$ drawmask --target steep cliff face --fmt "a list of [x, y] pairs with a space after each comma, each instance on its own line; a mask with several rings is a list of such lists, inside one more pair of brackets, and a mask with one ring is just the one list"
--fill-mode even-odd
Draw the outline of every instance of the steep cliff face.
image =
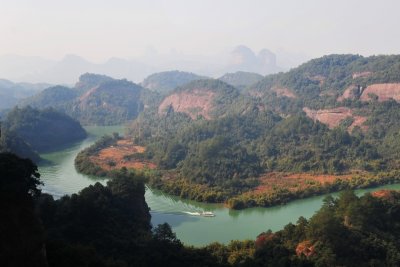
[[368, 101], [372, 99], [374, 94], [377, 96], [377, 100], [381, 102], [386, 101], [390, 99], [393, 99], [400, 103], [400, 83], [383, 83], [381, 84], [373, 84], [368, 86], [364, 89], [360, 98], [363, 101]]
[[166, 97], [164, 99], [158, 107], [158, 113], [162, 115], [172, 111], [185, 113], [189, 115], [192, 119], [196, 119], [202, 117], [208, 120], [222, 116], [226, 111], [228, 109], [232, 107], [232, 103], [239, 97], [239, 91], [235, 88], [221, 81], [209, 79], [210, 80], [202, 80], [194, 81], [179, 88]]
[[192, 119], [196, 119], [199, 115], [207, 119], [211, 119], [210, 111], [213, 107], [213, 100], [215, 96], [215, 93], [209, 90], [205, 89], [196, 89], [189, 92], [181, 92], [170, 95], [163, 100], [159, 107], [159, 114], [162, 114], [168, 111], [169, 107], [172, 107], [175, 112], [180, 112], [188, 114]]
[[354, 127], [358, 126], [362, 128], [362, 129], [366, 129], [366, 126], [363, 126], [363, 124], [367, 119], [367, 117], [356, 115], [353, 114], [353, 110], [349, 108], [344, 107], [340, 107], [332, 109], [313, 110], [306, 107], [302, 109], [307, 115], [309, 117], [315, 121], [318, 121], [324, 124], [328, 125], [329, 128], [334, 128], [340, 125], [342, 121], [348, 118], [352, 120], [351, 124], [347, 127], [350, 132]]

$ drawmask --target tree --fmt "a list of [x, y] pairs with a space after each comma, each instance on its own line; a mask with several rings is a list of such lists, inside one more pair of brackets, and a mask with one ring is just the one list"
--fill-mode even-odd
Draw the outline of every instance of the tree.
[[42, 226], [40, 220], [34, 210], [34, 197], [40, 196], [40, 189], [37, 188], [41, 183], [39, 179], [40, 176], [36, 167], [30, 159], [22, 159], [10, 153], [0, 153], [0, 238], [0, 266], [47, 266], [46, 251], [44, 244], [44, 231]]

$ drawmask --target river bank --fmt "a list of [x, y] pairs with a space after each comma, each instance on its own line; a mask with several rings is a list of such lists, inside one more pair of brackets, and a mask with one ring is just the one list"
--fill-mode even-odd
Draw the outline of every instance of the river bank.
[[[287, 204], [268, 208], [252, 208], [241, 210], [235, 210], [229, 209], [220, 204], [210, 204], [187, 200], [147, 188], [145, 197], [152, 214], [151, 222], [154, 226], [165, 222], [169, 223], [179, 239], [187, 245], [202, 246], [216, 241], [226, 243], [233, 240], [255, 239], [258, 234], [269, 229], [274, 231], [282, 229], [288, 222], [296, 222], [300, 215], [308, 219], [320, 208], [325, 195], [293, 201]], [[89, 135], [86, 139], [60, 151], [40, 155], [47, 160], [49, 164], [38, 166], [41, 174], [41, 179], [44, 183], [42, 190], [57, 197], [67, 194], [73, 194], [88, 186], [97, 182], [106, 182], [100, 178], [79, 174], [74, 167], [74, 160], [79, 151], [91, 145], [100, 137], [105, 134], [110, 134], [116, 131], [122, 133], [123, 127], [87, 127]], [[212, 211], [216, 216], [212, 218], [193, 216], [183, 213], [186, 211]], [[400, 184], [393, 184], [365, 190], [357, 190], [357, 195], [384, 188], [391, 189], [400, 189]]]

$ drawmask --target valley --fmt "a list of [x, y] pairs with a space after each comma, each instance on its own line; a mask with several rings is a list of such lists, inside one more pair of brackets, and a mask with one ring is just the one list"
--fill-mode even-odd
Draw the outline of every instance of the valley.
[[[284, 205], [279, 205], [268, 208], [250, 208], [242, 210], [233, 210], [218, 204], [202, 203], [181, 198], [146, 187], [145, 199], [150, 208], [151, 220], [153, 226], [166, 222], [170, 224], [179, 239], [187, 245], [203, 246], [216, 241], [227, 244], [232, 240], [254, 239], [267, 228], [277, 232], [290, 222], [296, 222], [300, 215], [308, 219], [319, 209], [326, 195], [315, 196], [300, 200], [292, 201]], [[110, 126], [98, 127], [84, 127], [89, 134], [86, 139], [67, 148], [54, 152], [39, 155], [47, 160], [47, 164], [39, 165], [39, 171], [42, 175], [41, 179], [44, 183], [41, 190], [58, 198], [66, 194], [70, 195], [76, 193], [92, 184], [100, 181], [103, 185], [108, 180], [103, 177], [96, 177], [84, 175], [77, 172], [74, 166], [74, 159], [79, 152], [93, 143], [104, 135], [116, 132], [123, 133], [123, 127]], [[357, 190], [358, 195], [382, 189], [400, 190], [400, 184], [393, 184], [371, 189]], [[215, 218], [195, 217], [183, 213], [188, 212], [206, 211], [216, 214]], [[295, 174], [290, 179], [298, 179]], [[323, 179], [330, 180], [329, 176]]]

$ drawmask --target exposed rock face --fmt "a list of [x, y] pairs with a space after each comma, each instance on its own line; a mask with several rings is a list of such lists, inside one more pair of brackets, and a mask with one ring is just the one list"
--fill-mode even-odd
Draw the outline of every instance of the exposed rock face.
[[400, 192], [395, 190], [381, 189], [383, 190], [380, 190], [376, 191], [371, 194], [374, 197], [384, 199], [388, 201], [395, 201], [397, 195], [398, 197], [400, 193]]
[[337, 98], [337, 101], [341, 102], [342, 101], [346, 99], [356, 99], [359, 95], [359, 88], [357, 86], [353, 85], [345, 89], [345, 90], [342, 95]]
[[196, 119], [198, 116], [202, 116], [206, 119], [211, 120], [210, 111], [213, 107], [213, 99], [216, 93], [208, 90], [196, 89], [187, 92], [178, 92], [171, 95], [165, 98], [160, 105], [158, 110], [159, 114], [165, 113], [168, 108], [172, 107], [175, 112], [180, 112], [188, 114], [192, 119]]
[[350, 109], [345, 107], [341, 107], [333, 109], [317, 110], [313, 110], [306, 107], [302, 109], [307, 115], [309, 117], [315, 121], [319, 121], [322, 123], [326, 124], [330, 128], [334, 128], [338, 126], [342, 120], [348, 117], [352, 117], [352, 113]]
[[354, 127], [359, 126], [363, 129], [362, 124], [368, 119], [365, 117], [354, 115], [351, 109], [344, 107], [340, 107], [332, 109], [318, 110], [313, 110], [306, 107], [302, 109], [307, 115], [309, 117], [315, 121], [318, 121], [324, 124], [328, 125], [329, 128], [334, 128], [340, 125], [343, 120], [349, 117], [353, 118], [353, 122], [348, 128], [349, 131], [353, 130]]
[[299, 256], [303, 255], [307, 257], [309, 257], [315, 254], [315, 248], [311, 242], [312, 241], [306, 240], [299, 243], [296, 248], [296, 255]]
[[364, 78], [368, 77], [373, 74], [373, 73], [369, 71], [365, 71], [363, 72], [355, 72], [352, 74], [352, 78], [354, 79], [359, 78]]
[[391, 98], [399, 102], [400, 102], [400, 83], [385, 83], [381, 84], [373, 84], [367, 87], [363, 92], [360, 98], [363, 101], [367, 101], [371, 100], [371, 94], [375, 95], [378, 97], [378, 101], [382, 102], [391, 99]]

